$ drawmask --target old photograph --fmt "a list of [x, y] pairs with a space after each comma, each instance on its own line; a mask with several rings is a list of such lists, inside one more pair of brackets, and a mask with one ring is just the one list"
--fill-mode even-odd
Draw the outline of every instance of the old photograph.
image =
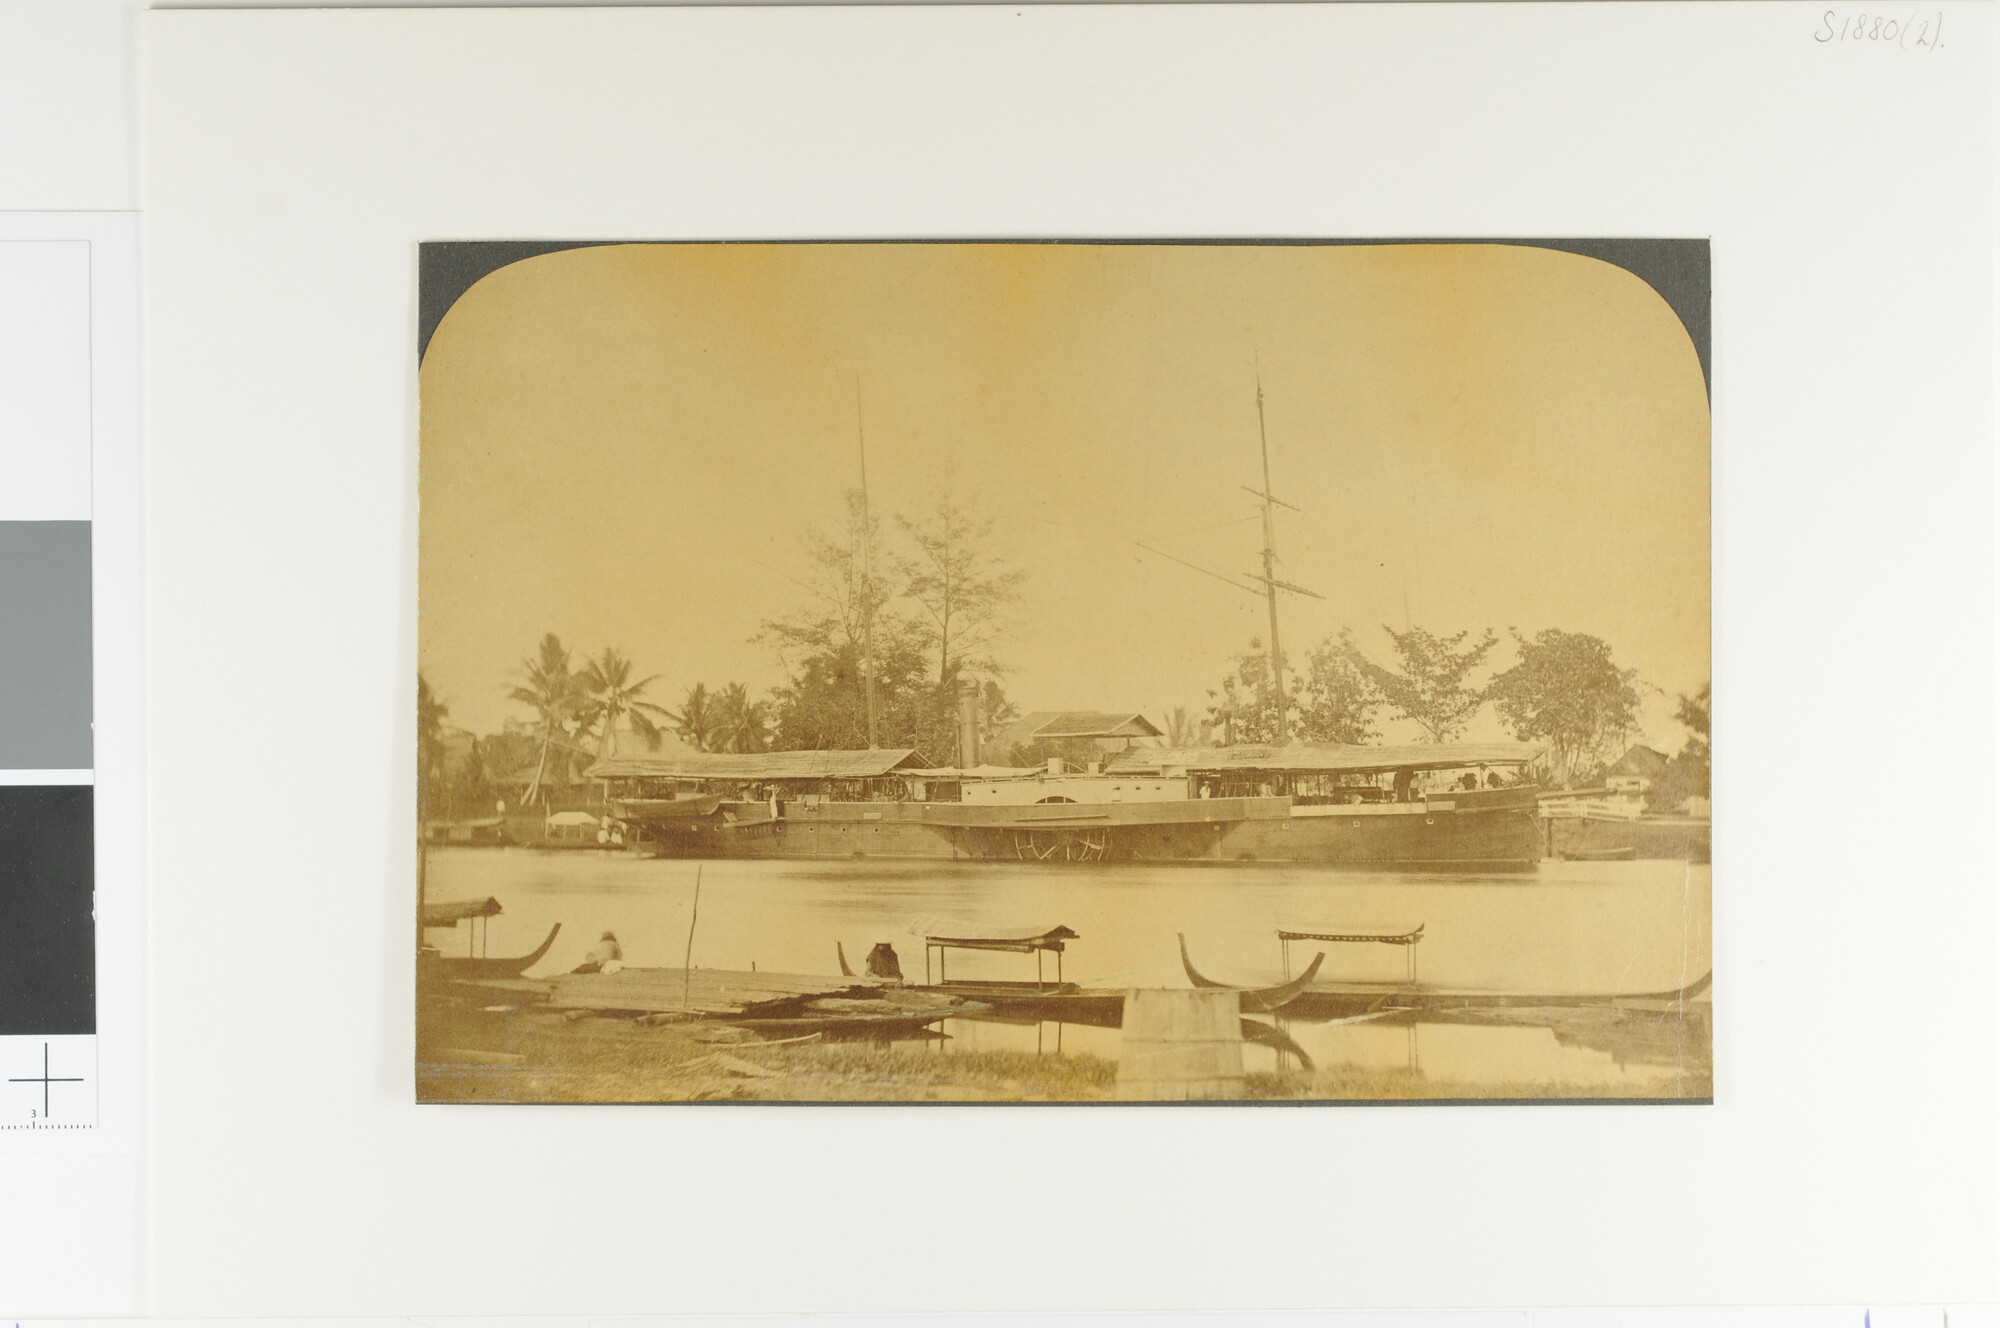
[[1613, 1102], [1660, 1108], [1712, 1099], [1709, 276], [1705, 240], [1430, 240], [1297, 242], [430, 243], [418, 258], [420, 440], [414, 947], [417, 1097], [426, 1102], [1274, 1103]]

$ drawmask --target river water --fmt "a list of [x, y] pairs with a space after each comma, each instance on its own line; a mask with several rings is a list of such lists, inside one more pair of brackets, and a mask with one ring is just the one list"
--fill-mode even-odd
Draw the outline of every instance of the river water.
[[[1210, 978], [1253, 986], [1282, 980], [1276, 931], [1404, 930], [1426, 926], [1417, 947], [1293, 942], [1294, 972], [1324, 948], [1323, 979], [1401, 980], [1412, 955], [1419, 981], [1444, 986], [1538, 992], [1655, 992], [1682, 987], [1710, 970], [1710, 867], [1673, 861], [1547, 862], [1526, 871], [1441, 873], [1344, 868], [746, 860], [700, 862], [635, 858], [611, 852], [434, 847], [428, 857], [427, 898], [436, 901], [494, 896], [505, 910], [490, 921], [490, 954], [527, 953], [560, 921], [563, 933], [530, 977], [568, 971], [605, 930], [615, 932], [630, 967], [681, 967], [692, 925], [694, 966], [836, 975], [836, 941], [856, 968], [874, 942], [892, 943], [910, 981], [923, 979], [925, 934], [974, 935], [1066, 925], [1080, 934], [1063, 957], [1065, 979], [1085, 985], [1186, 987], [1176, 936], [1184, 932], [1197, 966]], [[1581, 1094], [1671, 1090], [1678, 1071], [1707, 1066], [1708, 1048], [1679, 1037], [1577, 1038], [1574, 1029], [1398, 1020], [1311, 1024], [1292, 1019], [1285, 1030], [1320, 1068], [1410, 1069], [1429, 1080], [1463, 1085], [1541, 1083]], [[1061, 1050], [1117, 1058], [1120, 1031], [1075, 1025], [1014, 1025], [960, 1019], [944, 1022], [937, 1050]], [[951, 977], [1033, 978], [1031, 956], [953, 952]], [[1266, 1070], [1296, 1063], [1269, 1047], [1250, 1046], [1245, 1067]], [[429, 935], [444, 953], [466, 953], [464, 927]]]

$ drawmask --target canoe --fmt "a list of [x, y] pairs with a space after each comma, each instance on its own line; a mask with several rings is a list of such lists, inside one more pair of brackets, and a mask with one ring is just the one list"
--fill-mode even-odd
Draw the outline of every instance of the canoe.
[[1184, 934], [1177, 934], [1184, 969], [1192, 985], [1201, 989], [1229, 989], [1238, 991], [1240, 1008], [1246, 1012], [1263, 1013], [1278, 1010], [1295, 999], [1310, 988], [1325, 958], [1324, 952], [1318, 953], [1304, 972], [1297, 977], [1275, 986], [1256, 988], [1242, 987], [1210, 980], [1199, 973], [1193, 965], [1187, 949]]
[[495, 958], [434, 956], [424, 959], [424, 965], [431, 971], [451, 980], [508, 978], [517, 977], [544, 957], [553, 945], [562, 924], [558, 923], [553, 925], [543, 942], [533, 951], [524, 956]]
[[[1434, 1010], [1526, 1007], [1566, 1008], [1616, 1005], [1625, 1001], [1676, 1006], [1702, 994], [1710, 984], [1711, 974], [1707, 974], [1680, 989], [1660, 992], [1591, 992], [1544, 993], [1448, 988], [1409, 982], [1309, 982], [1285, 1001], [1285, 1013], [1292, 1015], [1341, 1015], [1370, 1010]], [[1203, 976], [1193, 965], [1182, 938], [1183, 965], [1191, 983], [1199, 987], [1227, 987]], [[1261, 989], [1265, 993], [1282, 992], [1290, 983], [1277, 988]], [[1317, 960], [1306, 976], [1317, 972]]]

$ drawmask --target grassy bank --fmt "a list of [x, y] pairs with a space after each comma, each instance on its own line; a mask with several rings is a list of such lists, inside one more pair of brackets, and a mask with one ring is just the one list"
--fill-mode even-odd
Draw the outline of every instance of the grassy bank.
[[[430, 1102], [638, 1103], [708, 1101], [871, 1102], [1087, 1102], [1115, 1100], [1117, 1064], [1098, 1056], [950, 1050], [861, 1042], [767, 1041], [709, 1023], [640, 1026], [629, 1020], [536, 1018], [428, 1021], [419, 1040], [419, 1099]], [[1409, 1069], [1375, 1069], [1338, 1065], [1311, 1072], [1249, 1073], [1242, 1100], [1268, 1103], [1330, 1101], [1555, 1100], [1570, 1098], [1704, 1098], [1711, 1090], [1706, 1076], [1676, 1078], [1664, 1067], [1657, 1077], [1610, 1090], [1534, 1081], [1471, 1084], [1433, 1080]]]

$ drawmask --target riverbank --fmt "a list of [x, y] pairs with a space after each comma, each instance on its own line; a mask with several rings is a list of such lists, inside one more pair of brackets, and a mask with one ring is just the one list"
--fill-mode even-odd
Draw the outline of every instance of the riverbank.
[[[1104, 1102], [1116, 1100], [1117, 1064], [1092, 1054], [947, 1050], [937, 1045], [759, 1039], [743, 1030], [707, 1023], [637, 1027], [629, 1019], [515, 1020], [487, 1029], [429, 1027], [418, 1051], [419, 1100], [434, 1103], [659, 1103], [713, 1101], [834, 1102]], [[1330, 1065], [1314, 1071], [1253, 1072], [1246, 1076], [1243, 1100], [1264, 1102], [1623, 1099], [1705, 1099], [1711, 1091], [1706, 1077], [1676, 1076], [1670, 1071], [1608, 1091], [1544, 1081], [1466, 1083], [1431, 1079], [1413, 1070]]]

